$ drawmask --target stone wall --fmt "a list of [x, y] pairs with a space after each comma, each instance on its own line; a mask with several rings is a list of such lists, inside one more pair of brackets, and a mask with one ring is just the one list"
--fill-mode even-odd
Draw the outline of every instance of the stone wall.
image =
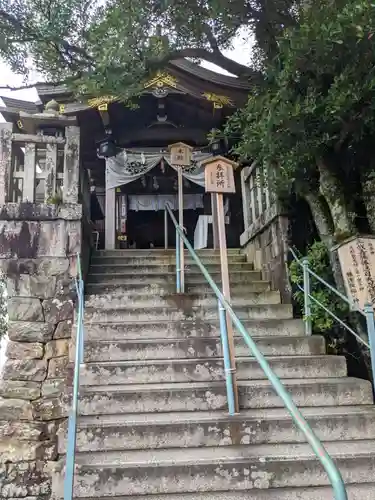
[[262, 279], [269, 281], [272, 289], [280, 291], [282, 303], [291, 303], [291, 289], [287, 270], [288, 248], [288, 228], [289, 222], [287, 217], [283, 215], [276, 203], [262, 213], [259, 217], [241, 236], [241, 245], [250, 262], [254, 262], [255, 268], [262, 271]]
[[57, 436], [65, 428], [72, 382], [73, 367], [68, 356], [74, 323], [75, 279], [77, 268], [77, 253], [81, 251], [81, 227], [82, 209], [80, 204], [42, 205], [23, 203], [0, 206], [0, 265], [6, 275], [8, 295], [9, 336], [0, 389], [0, 499], [26, 498], [30, 500], [42, 500], [50, 497], [52, 477], [58, 466]]

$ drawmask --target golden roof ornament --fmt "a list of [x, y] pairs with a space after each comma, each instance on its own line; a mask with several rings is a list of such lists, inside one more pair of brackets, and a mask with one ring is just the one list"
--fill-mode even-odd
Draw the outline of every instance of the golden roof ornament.
[[166, 72], [158, 71], [155, 76], [144, 84], [144, 88], [158, 88], [169, 87], [176, 88], [177, 84], [177, 79], [168, 73]]
[[203, 95], [208, 101], [213, 102], [213, 107], [216, 109], [220, 109], [224, 107], [225, 106], [234, 106], [234, 104], [232, 100], [228, 97], [223, 95], [219, 95], [214, 93], [204, 92]]
[[102, 96], [89, 99], [86, 103], [92, 108], [97, 108], [102, 111], [107, 110], [108, 104], [119, 100], [120, 99], [116, 96], [110, 95], [105, 95], [107, 96]]

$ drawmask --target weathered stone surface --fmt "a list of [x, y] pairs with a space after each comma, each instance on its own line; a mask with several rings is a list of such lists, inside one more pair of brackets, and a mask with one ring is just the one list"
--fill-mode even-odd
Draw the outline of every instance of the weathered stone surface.
[[55, 339], [67, 339], [72, 337], [72, 334], [73, 320], [69, 320], [63, 321], [58, 324], [54, 334], [53, 337]]
[[22, 342], [38, 342], [45, 343], [52, 339], [53, 334], [55, 327], [54, 325], [49, 323], [29, 322], [9, 322], [8, 329], [8, 335], [10, 340]]
[[15, 277], [9, 276], [7, 278], [7, 289], [10, 297], [32, 297], [42, 299], [46, 299], [54, 297], [56, 293], [57, 278], [53, 276], [21, 274], [21, 275]]
[[33, 408], [30, 402], [22, 400], [16, 399], [10, 399], [0, 398], [0, 420], [32, 420], [33, 416]]
[[[34, 259], [40, 257], [58, 257], [65, 258], [67, 251], [71, 253], [78, 252], [77, 245], [77, 230], [80, 234], [80, 221], [48, 220], [28, 220], [19, 221], [0, 221], [0, 258], [10, 259], [16, 257], [22, 259]], [[74, 233], [72, 238], [70, 232]]]
[[36, 497], [40, 500], [40, 496], [45, 495], [49, 495], [51, 491], [51, 479], [44, 470], [45, 462], [39, 460], [37, 461], [33, 461], [13, 463], [6, 463], [3, 475], [4, 479], [0, 483], [0, 499], [6, 499], [13, 498]]
[[25, 422], [0, 421], [0, 440], [5, 439], [14, 439], [20, 441], [42, 441], [46, 439], [47, 432], [47, 424], [40, 422]]
[[72, 319], [74, 311], [73, 307], [73, 303], [71, 300], [62, 298], [54, 298], [43, 302], [44, 314], [47, 322], [55, 323], [55, 324], [65, 320]]
[[69, 340], [67, 339], [61, 339], [57, 340], [53, 340], [49, 342], [46, 344], [45, 353], [45, 359], [58, 358], [56, 357], [67, 356], [69, 353]]
[[44, 352], [44, 347], [42, 343], [30, 342], [21, 342], [9, 341], [7, 345], [6, 356], [10, 359], [24, 360], [29, 359], [39, 359], [43, 358]]
[[27, 400], [35, 400], [39, 398], [41, 394], [41, 383], [39, 382], [24, 381], [14, 380], [2, 380], [0, 383], [0, 396], [7, 398]]
[[75, 203], [65, 203], [60, 205], [39, 203], [22, 202], [20, 203], [7, 203], [0, 206], [0, 220], [9, 221], [19, 220], [24, 221], [53, 221], [58, 219], [75, 220], [80, 220], [82, 216], [82, 205]]
[[47, 443], [45, 443], [43, 451], [43, 459], [49, 461], [56, 460], [58, 455], [58, 449], [57, 440], [53, 441], [51, 441]]
[[8, 302], [8, 313], [10, 321], [27, 321], [44, 322], [44, 316], [42, 307], [41, 303], [39, 299], [24, 298], [16, 297], [11, 297]]
[[69, 277], [65, 278], [62, 278], [57, 281], [56, 290], [56, 297], [65, 298], [67, 298], [71, 300], [76, 300], [77, 294], [76, 287], [75, 283], [73, 279]]
[[48, 379], [64, 378], [66, 376], [69, 362], [69, 358], [68, 356], [64, 356], [62, 357], [56, 358], [52, 358], [49, 363], [48, 372]]
[[66, 402], [61, 398], [52, 398], [50, 399], [42, 399], [33, 403], [33, 410], [35, 418], [38, 420], [46, 421], [60, 419], [68, 416], [68, 406]]
[[58, 397], [63, 394], [66, 386], [66, 382], [63, 378], [61, 379], [53, 379], [45, 381], [42, 386], [42, 396], [48, 398], [54, 397]]
[[63, 275], [68, 272], [69, 266], [69, 258], [60, 258], [56, 257], [54, 258], [49, 258], [39, 259], [37, 262], [37, 266], [38, 272], [47, 276], [58, 276]]
[[47, 360], [8, 360], [5, 365], [3, 375], [4, 380], [23, 380], [27, 381], [30, 380], [34, 381], [39, 382], [43, 381], [46, 377], [47, 371]]
[[43, 458], [43, 452], [44, 444], [39, 442], [33, 442], [17, 441], [13, 439], [3, 439], [0, 443], [0, 462], [5, 463], [8, 461], [12, 462], [31, 461]]

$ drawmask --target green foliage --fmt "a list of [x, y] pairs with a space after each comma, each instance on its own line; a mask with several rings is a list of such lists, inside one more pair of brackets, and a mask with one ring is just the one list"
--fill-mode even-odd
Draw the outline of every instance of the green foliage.
[[248, 77], [254, 74], [251, 70], [224, 57], [222, 51], [231, 47], [234, 38], [245, 29], [249, 34], [254, 32], [261, 54], [271, 54], [277, 46], [276, 37], [287, 27], [295, 23], [293, 7], [299, 0], [251, 0], [247, 2], [240, 1], [208, 0], [204, 2], [196, 0], [106, 0], [66, 0], [62, 2], [47, 0], [0, 0], [0, 57], [10, 64], [14, 71], [27, 75], [31, 66], [48, 80], [65, 82], [79, 93], [97, 95], [109, 94], [119, 96], [126, 100], [140, 89], [142, 81], [158, 69], [163, 68], [168, 61], [185, 57], [213, 62], [236, 74]]
[[[310, 269], [332, 286], [335, 286], [328, 251], [325, 245], [320, 242], [314, 242], [308, 249], [306, 257], [309, 263]], [[327, 287], [311, 275], [311, 296], [318, 301], [338, 317], [341, 319], [348, 314], [348, 305]], [[311, 317], [314, 332], [328, 332], [337, 324], [336, 320], [319, 306], [312, 299], [311, 310]], [[297, 285], [303, 288], [303, 269], [295, 260], [289, 266], [290, 277], [292, 284]], [[298, 289], [294, 294], [297, 305], [303, 310], [304, 308], [304, 293]]]
[[250, 94], [246, 107], [237, 113], [228, 124], [227, 133], [232, 135], [241, 132], [243, 138], [235, 150], [244, 158], [252, 159], [257, 158], [260, 164], [274, 162], [277, 166], [276, 173], [276, 184], [289, 187], [296, 181], [310, 187], [316, 183], [317, 173], [316, 163], [319, 158], [327, 159], [342, 178], [344, 170], [343, 153], [354, 156], [362, 149], [362, 141], [375, 133], [375, 35], [375, 4], [367, 0], [316, 0], [311, 8], [307, 6], [299, 11], [299, 24], [285, 31], [279, 42], [279, 55], [266, 67], [266, 84]]

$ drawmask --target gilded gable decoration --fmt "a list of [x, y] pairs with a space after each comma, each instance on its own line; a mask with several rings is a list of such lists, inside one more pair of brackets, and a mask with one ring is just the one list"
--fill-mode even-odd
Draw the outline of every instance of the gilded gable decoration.
[[144, 86], [145, 89], [150, 88], [158, 88], [169, 87], [176, 88], [177, 86], [177, 79], [168, 73], [166, 72], [158, 71], [155, 76], [150, 80], [145, 83]]
[[108, 105], [109, 104], [113, 102], [117, 101], [120, 99], [116, 96], [110, 96], [106, 95], [108, 96], [103, 96], [90, 99], [87, 101], [88, 105], [92, 108], [97, 108], [102, 111], [107, 109]]
[[234, 106], [234, 104], [232, 100], [228, 97], [223, 95], [218, 95], [213, 93], [209, 93], [207, 92], [202, 95], [208, 100], [212, 102], [213, 102], [213, 107], [216, 109], [220, 109], [224, 107], [225, 106]]

